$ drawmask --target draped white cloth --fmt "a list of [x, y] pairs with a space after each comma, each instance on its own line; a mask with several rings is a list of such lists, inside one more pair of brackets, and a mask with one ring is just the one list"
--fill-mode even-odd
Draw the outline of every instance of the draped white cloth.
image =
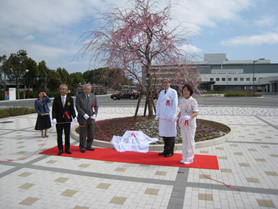
[[111, 142], [115, 149], [119, 152], [132, 151], [137, 152], [141, 152], [145, 153], [148, 152], [149, 148], [149, 144], [150, 144], [159, 140], [156, 138], [151, 138], [143, 133], [142, 131], [126, 131], [124, 135], [122, 137], [118, 136], [113, 136]]

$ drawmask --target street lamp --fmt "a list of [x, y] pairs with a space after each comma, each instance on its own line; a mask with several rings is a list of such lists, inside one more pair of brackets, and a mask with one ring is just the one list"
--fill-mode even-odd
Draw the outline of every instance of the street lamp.
[[254, 93], [254, 89], [255, 91], [254, 86], [254, 63], [256, 62], [260, 62], [258, 60], [254, 60], [253, 63], [253, 80], [252, 78], [253, 82], [253, 88], [252, 86], [253, 91], [253, 95]]

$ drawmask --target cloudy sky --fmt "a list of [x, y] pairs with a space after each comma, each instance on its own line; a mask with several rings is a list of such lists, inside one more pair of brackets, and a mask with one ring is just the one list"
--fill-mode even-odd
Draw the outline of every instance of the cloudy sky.
[[[126, 0], [12, 0], [0, 0], [0, 55], [14, 53], [21, 49], [26, 50], [29, 57], [33, 58], [37, 63], [44, 59], [50, 69], [64, 68], [69, 72], [85, 72], [86, 70], [94, 68], [94, 64], [89, 62], [89, 56], [82, 57], [74, 59], [75, 56], [82, 47], [82, 43], [77, 40], [87, 31], [94, 28], [95, 24], [91, 22], [98, 14], [106, 11], [112, 3], [117, 2], [118, 6], [128, 5]], [[195, 52], [202, 61], [204, 53], [226, 53], [228, 60], [255, 60], [261, 58], [270, 59], [272, 63], [278, 63], [278, 0], [171, 0], [181, 6], [175, 8], [173, 16], [181, 22], [185, 22], [186, 26], [196, 34], [191, 39], [190, 45], [184, 47], [193, 52]], [[159, 6], [165, 6], [167, 1], [163, 0], [159, 0]]]

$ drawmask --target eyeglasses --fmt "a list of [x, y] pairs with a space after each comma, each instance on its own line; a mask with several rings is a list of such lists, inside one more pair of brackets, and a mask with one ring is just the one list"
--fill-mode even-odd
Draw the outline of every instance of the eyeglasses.
[[165, 82], [161, 82], [164, 83], [170, 83], [167, 81], [163, 81]]

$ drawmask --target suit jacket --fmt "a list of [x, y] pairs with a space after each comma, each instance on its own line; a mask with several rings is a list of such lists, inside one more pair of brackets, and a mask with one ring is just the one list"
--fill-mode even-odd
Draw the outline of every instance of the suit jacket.
[[45, 113], [49, 113], [50, 111], [50, 110], [47, 103], [50, 103], [51, 101], [51, 99], [47, 96], [45, 97], [43, 97], [43, 104], [44, 102], [45, 109], [44, 109], [42, 104], [40, 100], [39, 99], [35, 100], [35, 104], [34, 104], [36, 112], [40, 115]]
[[[67, 97], [65, 103], [65, 107], [63, 107], [61, 96], [60, 94], [59, 96], [55, 97], [52, 108], [52, 119], [56, 118], [57, 122], [58, 123], [63, 121], [63, 117], [65, 120], [66, 121], [71, 121], [73, 120], [71, 119], [76, 117], [76, 114], [74, 108], [74, 103], [73, 98], [67, 95]], [[68, 112], [70, 118], [69, 120], [65, 114], [65, 112]]]
[[[84, 124], [85, 123], [84, 114], [88, 114], [86, 115], [91, 116], [94, 114], [97, 115], [98, 111], [98, 106], [96, 97], [94, 94], [90, 93], [89, 97], [89, 101], [87, 100], [84, 91], [76, 96], [76, 107], [78, 114], [78, 121], [80, 124]], [[87, 124], [91, 124], [95, 122], [94, 120], [90, 119], [88, 119], [87, 122]], [[95, 105], [94, 110], [95, 108], [95, 113], [93, 113], [92, 108], [93, 103]]]

